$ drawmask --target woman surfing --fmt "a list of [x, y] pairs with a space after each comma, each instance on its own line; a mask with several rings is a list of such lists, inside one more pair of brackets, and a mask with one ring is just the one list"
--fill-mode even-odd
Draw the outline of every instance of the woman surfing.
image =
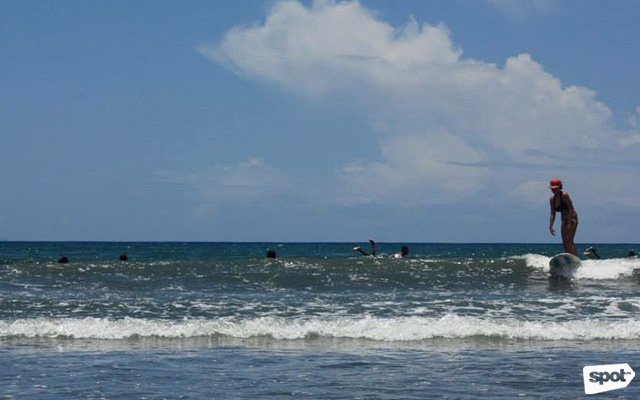
[[569, 194], [562, 190], [563, 187], [561, 179], [552, 179], [550, 182], [550, 188], [553, 193], [550, 199], [550, 209], [551, 211], [549, 228], [552, 235], [557, 235], [553, 227], [557, 212], [561, 212], [561, 234], [565, 252], [570, 253], [577, 256], [574, 239], [578, 225], [578, 216]]

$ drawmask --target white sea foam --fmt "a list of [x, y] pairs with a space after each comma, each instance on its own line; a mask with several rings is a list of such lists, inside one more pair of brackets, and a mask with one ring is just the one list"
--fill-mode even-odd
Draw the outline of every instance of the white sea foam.
[[[605, 280], [613, 280], [627, 277], [631, 277], [636, 269], [640, 269], [640, 259], [636, 258], [614, 258], [612, 259], [590, 260], [582, 260], [579, 269], [578, 267], [571, 278], [578, 279]], [[549, 272], [549, 263], [550, 257], [536, 254], [527, 254], [522, 257], [528, 266], [539, 269], [547, 273]]]
[[526, 254], [526, 255], [514, 257], [515, 258], [521, 258], [525, 260], [527, 266], [543, 270], [545, 272], [549, 272], [550, 269], [549, 266], [550, 257], [542, 255], [536, 254]]
[[635, 269], [640, 269], [640, 259], [632, 258], [618, 258], [614, 259], [594, 260], [583, 260], [580, 267], [576, 270], [575, 277], [578, 279], [595, 279], [599, 280], [606, 279], [617, 279], [632, 276]]
[[148, 338], [166, 338], [175, 339], [219, 336], [244, 339], [258, 337], [269, 337], [279, 340], [297, 340], [317, 337], [330, 338], [361, 339], [390, 342], [416, 341], [437, 338], [471, 338], [476, 337], [548, 341], [571, 340], [640, 340], [640, 319], [615, 320], [589, 319], [555, 322], [491, 318], [465, 317], [448, 315], [443, 317], [357, 318], [342, 317], [331, 319], [290, 319], [271, 317], [242, 320], [233, 319], [168, 321], [127, 318], [116, 320], [97, 318], [71, 319], [52, 319], [48, 318], [26, 319], [0, 323], [0, 338], [22, 337], [31, 338], [65, 338], [114, 340]]

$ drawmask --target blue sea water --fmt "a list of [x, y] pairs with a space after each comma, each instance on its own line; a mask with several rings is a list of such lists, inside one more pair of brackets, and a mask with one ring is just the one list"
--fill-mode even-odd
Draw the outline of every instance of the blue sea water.
[[[626, 255], [640, 246], [631, 244], [596, 244], [603, 260], [585, 260], [574, 274], [562, 279], [548, 277], [549, 257], [561, 251], [561, 246], [544, 244], [410, 244], [410, 256], [404, 259], [388, 258], [403, 244], [379, 243], [377, 257], [365, 257], [351, 251], [358, 243], [88, 243], [0, 242], [0, 398], [191, 399], [301, 398], [320, 399], [469, 399], [476, 398], [569, 399], [585, 397], [581, 370], [588, 365], [628, 363], [634, 369], [640, 368], [640, 260]], [[604, 394], [608, 398], [640, 398], [640, 383], [634, 381], [626, 388]], [[278, 259], [266, 259], [266, 249], [276, 250]], [[68, 256], [70, 264], [57, 263], [60, 256]], [[128, 253], [129, 261], [118, 261], [120, 253]]]

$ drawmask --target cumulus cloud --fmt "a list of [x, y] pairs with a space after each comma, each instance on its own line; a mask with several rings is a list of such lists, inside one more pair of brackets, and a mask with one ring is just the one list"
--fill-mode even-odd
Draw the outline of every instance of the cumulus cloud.
[[[606, 151], [610, 155], [637, 142], [637, 136], [617, 130], [613, 125], [611, 109], [596, 99], [596, 93], [588, 88], [565, 84], [549, 73], [529, 54], [514, 55], [500, 65], [464, 58], [462, 49], [453, 43], [448, 28], [443, 25], [420, 24], [412, 18], [402, 27], [391, 26], [358, 2], [315, 1], [309, 8], [295, 1], [277, 2], [263, 23], [230, 29], [219, 44], [199, 46], [200, 53], [246, 78], [269, 82], [293, 94], [314, 99], [339, 99], [368, 110], [372, 120], [372, 137], [379, 141], [381, 160], [353, 162], [339, 168], [345, 183], [344, 202], [436, 202], [467, 198], [487, 187], [492, 180], [513, 188], [524, 182], [515, 193], [527, 197], [538, 190], [530, 181], [542, 181], [538, 175], [559, 169], [564, 165], [574, 167], [585, 162], [583, 155]], [[529, 1], [531, 7], [542, 8], [546, 2]], [[522, 168], [516, 173], [504, 169]]]
[[[344, 169], [344, 178], [349, 182], [347, 203], [385, 202], [390, 203], [449, 203], [456, 198], [463, 198], [476, 192], [486, 182], [488, 170], [485, 166], [477, 166], [473, 163], [481, 163], [486, 159], [483, 155], [465, 144], [455, 136], [446, 131], [429, 132], [429, 135], [419, 134], [388, 139], [381, 144], [384, 163], [375, 162], [363, 167], [351, 166]], [[450, 160], [466, 160], [470, 165], [456, 164]], [[425, 192], [429, 192], [430, 196], [424, 196]]]

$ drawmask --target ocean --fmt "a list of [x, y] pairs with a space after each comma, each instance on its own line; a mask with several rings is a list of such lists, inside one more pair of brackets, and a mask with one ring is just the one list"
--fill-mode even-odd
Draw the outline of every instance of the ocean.
[[[378, 257], [363, 256], [351, 250], [357, 245], [368, 251], [368, 243], [164, 243], [0, 242], [0, 399], [393, 399], [472, 399], [481, 397], [512, 399], [569, 399], [594, 397], [585, 395], [582, 373], [584, 366], [627, 363], [634, 369], [640, 368], [640, 259], [626, 257], [630, 250], [640, 251], [638, 244], [595, 244], [603, 260], [585, 260], [573, 276], [562, 279], [548, 277], [549, 257], [563, 251], [559, 244], [454, 244], [378, 243]], [[640, 399], [640, 382], [633, 380], [628, 387], [596, 396], [623, 399]], [[389, 258], [405, 244], [411, 249], [408, 258]], [[276, 251], [278, 259], [266, 258], [267, 249]], [[67, 265], [56, 262], [63, 256], [69, 257]], [[118, 260], [126, 252], [129, 261]]]

